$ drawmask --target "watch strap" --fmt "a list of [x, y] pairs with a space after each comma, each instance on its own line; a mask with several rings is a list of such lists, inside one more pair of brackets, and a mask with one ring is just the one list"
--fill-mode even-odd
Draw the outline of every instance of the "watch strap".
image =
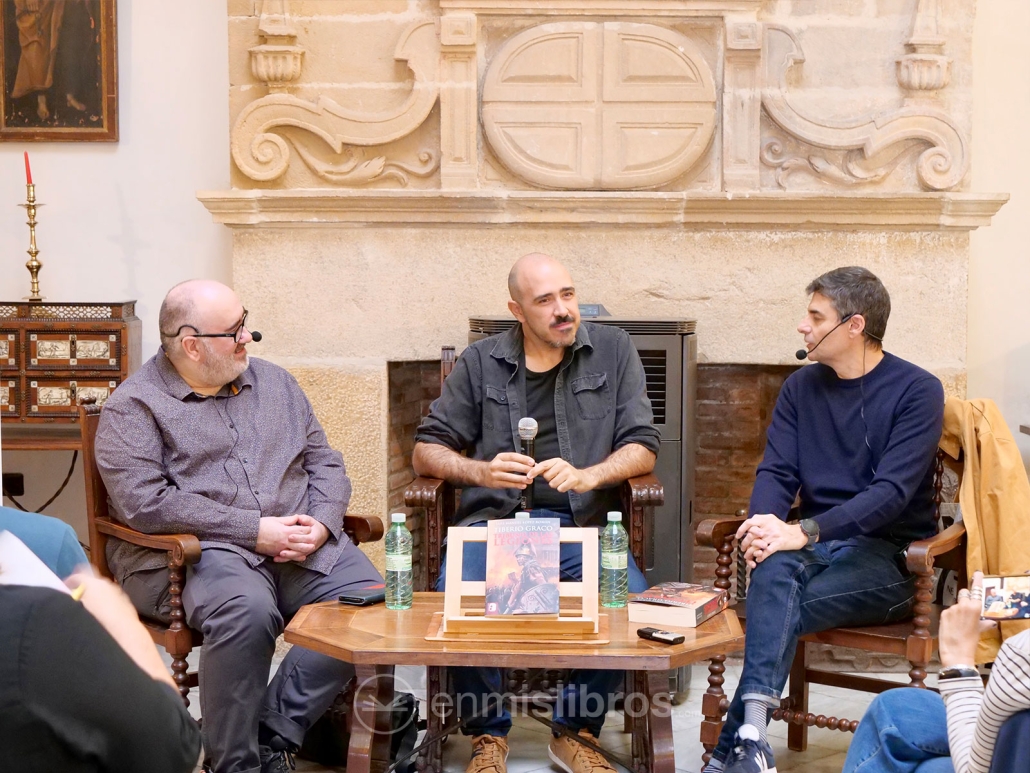
[[808, 539], [807, 546], [811, 546], [817, 542], [819, 537], [819, 525], [814, 519], [800, 519], [799, 524], [801, 529]]
[[976, 667], [971, 665], [958, 665], [942, 668], [938, 675], [938, 680], [946, 680], [962, 678], [980, 678], [980, 674]]

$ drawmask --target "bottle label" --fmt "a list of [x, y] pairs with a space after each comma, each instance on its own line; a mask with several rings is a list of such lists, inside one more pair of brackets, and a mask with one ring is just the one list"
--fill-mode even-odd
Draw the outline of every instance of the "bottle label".
[[412, 555], [386, 555], [386, 571], [390, 572], [393, 571], [399, 572], [412, 570]]
[[604, 552], [601, 556], [601, 568], [615, 570], [628, 569], [627, 557], [627, 553], [612, 553]]

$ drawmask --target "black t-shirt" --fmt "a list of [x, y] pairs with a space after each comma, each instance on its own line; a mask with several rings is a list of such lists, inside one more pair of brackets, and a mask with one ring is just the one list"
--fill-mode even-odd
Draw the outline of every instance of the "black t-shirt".
[[136, 773], [188, 773], [195, 768], [200, 749], [200, 731], [175, 690], [145, 674], [86, 609], [67, 595], [47, 588], [0, 585], [0, 769], [31, 773]]
[[[535, 419], [538, 423], [538, 433], [535, 440], [535, 460], [539, 462], [561, 456], [557, 434], [554, 403], [556, 381], [561, 363], [548, 371], [539, 374], [526, 367], [526, 388], [527, 416]], [[560, 493], [551, 487], [542, 476], [534, 479], [534, 509], [547, 509], [564, 513], [571, 513], [571, 507], [567, 493]]]

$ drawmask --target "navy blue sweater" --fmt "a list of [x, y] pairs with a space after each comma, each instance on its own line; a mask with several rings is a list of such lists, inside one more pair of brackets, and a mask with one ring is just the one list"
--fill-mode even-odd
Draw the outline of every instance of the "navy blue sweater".
[[941, 382], [927, 371], [885, 352], [880, 364], [862, 378], [843, 380], [828, 366], [818, 363], [802, 368], [785, 381], [775, 407], [763, 460], [758, 469], [750, 505], [750, 514], [772, 513], [784, 519], [800, 491], [802, 517], [815, 519], [820, 528], [820, 540], [843, 539], [865, 534], [903, 544], [936, 534], [932, 497], [935, 454], [942, 431], [944, 396]]

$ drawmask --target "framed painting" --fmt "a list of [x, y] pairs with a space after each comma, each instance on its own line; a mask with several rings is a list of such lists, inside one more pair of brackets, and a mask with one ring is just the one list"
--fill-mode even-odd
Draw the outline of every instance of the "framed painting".
[[118, 141], [116, 14], [115, 0], [0, 0], [0, 141]]

